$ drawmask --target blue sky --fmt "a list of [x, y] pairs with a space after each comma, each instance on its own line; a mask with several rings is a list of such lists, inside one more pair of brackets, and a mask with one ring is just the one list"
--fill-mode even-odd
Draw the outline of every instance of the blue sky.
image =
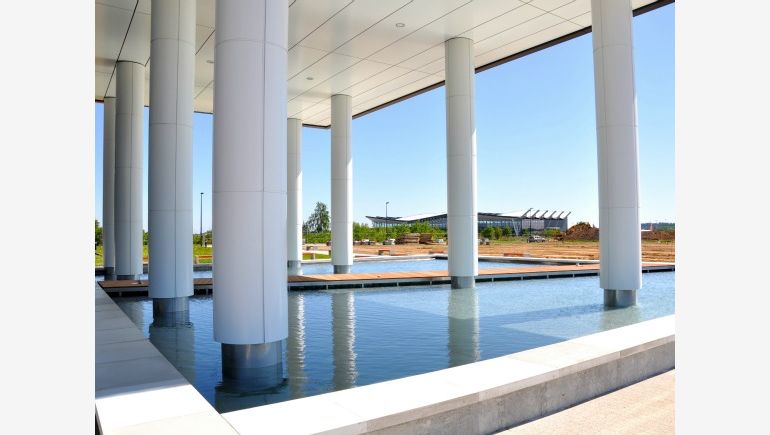
[[[478, 210], [492, 212], [514, 211], [528, 208], [571, 211], [570, 224], [585, 220], [598, 226], [598, 199], [594, 91], [591, 38], [589, 34], [491, 69], [476, 75], [476, 117], [478, 164]], [[353, 213], [355, 222], [368, 222], [365, 215], [383, 215], [388, 200], [388, 215], [395, 216], [446, 211], [446, 180], [444, 91], [442, 87], [353, 120]], [[640, 216], [642, 221], [674, 221], [674, 4], [634, 18], [634, 43], [641, 191]], [[306, 219], [318, 200], [330, 205], [330, 130], [303, 128], [303, 212]], [[212, 115], [195, 114], [193, 140], [194, 233], [199, 230], [200, 192], [204, 192], [203, 209], [203, 230], [211, 228]], [[98, 102], [95, 109], [96, 181], [95, 219], [102, 220], [102, 145], [103, 107]], [[149, 113], [145, 107], [144, 225], [147, 229], [147, 140]]]

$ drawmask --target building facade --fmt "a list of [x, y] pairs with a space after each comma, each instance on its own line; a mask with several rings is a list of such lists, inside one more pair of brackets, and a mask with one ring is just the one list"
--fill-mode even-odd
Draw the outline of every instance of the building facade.
[[[568, 217], [572, 212], [563, 211], [531, 209], [506, 213], [496, 213], [478, 212], [478, 232], [488, 227], [510, 227], [516, 235], [521, 235], [524, 231], [541, 233], [548, 229], [557, 229], [564, 233], [568, 228]], [[424, 214], [400, 217], [367, 216], [373, 227], [380, 227], [400, 225], [409, 225], [421, 222], [426, 223], [436, 228], [447, 229], [447, 213], [441, 214]]]

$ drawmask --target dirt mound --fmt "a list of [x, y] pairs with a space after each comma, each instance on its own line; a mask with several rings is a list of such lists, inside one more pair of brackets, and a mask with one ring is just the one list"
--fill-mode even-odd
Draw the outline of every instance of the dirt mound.
[[564, 240], [573, 240], [571, 241], [579, 240], [594, 241], [599, 240], [599, 229], [594, 227], [588, 223], [584, 222], [580, 222], [575, 225], [569, 228], [564, 236]]
[[651, 231], [646, 231], [642, 232], [642, 240], [658, 240], [671, 241], [675, 240], [675, 232], [666, 230], [667, 231], [661, 230], [653, 230]]

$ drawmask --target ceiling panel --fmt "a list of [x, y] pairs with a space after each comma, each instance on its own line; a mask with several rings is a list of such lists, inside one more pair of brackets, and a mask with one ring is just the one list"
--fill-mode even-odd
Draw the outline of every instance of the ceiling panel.
[[320, 26], [308, 36], [301, 40], [300, 44], [303, 46], [331, 52], [393, 13], [410, 1], [407, 0], [357, 0], [344, 8]]
[[[330, 96], [337, 92], [353, 96], [354, 115], [444, 81], [444, 40], [457, 36], [468, 37], [474, 41], [475, 63], [477, 68], [591, 26], [590, 0], [285, 0], [289, 6], [288, 57], [288, 115], [302, 118], [304, 123], [328, 126], [330, 115]], [[129, 60], [146, 63], [150, 55], [150, 0], [95, 0], [95, 95], [97, 99], [114, 94], [115, 84], [114, 69], [116, 60]], [[197, 13], [195, 75], [195, 111], [213, 112], [213, 89], [215, 37], [215, 0], [196, 0]], [[657, 2], [653, 0], [631, 0], [634, 9]], [[149, 82], [145, 98], [149, 103]], [[149, 81], [149, 64], [145, 76]]]
[[572, 19], [590, 12], [591, 8], [591, 0], [577, 0], [572, 2], [571, 2], [564, 6], [555, 9], [550, 12], [553, 14], [568, 20]]
[[438, 2], [431, 0], [414, 0], [377, 23], [350, 41], [344, 44], [335, 51], [361, 58], [366, 58], [388, 46], [400, 39], [407, 37], [412, 33], [436, 20], [436, 17], [440, 17], [445, 15], [465, 4], [469, 4], [470, 0], [449, 0]]
[[312, 32], [349, 5], [353, 3], [353, 0], [295, 0], [291, 5], [289, 9], [288, 47], [293, 47], [299, 43]]
[[361, 60], [359, 62], [331, 77], [327, 80], [319, 83], [311, 89], [305, 92], [303, 95], [309, 94], [314, 96], [323, 98], [328, 95], [343, 93], [355, 84], [375, 75], [389, 68], [389, 65], [384, 64], [367, 60]]
[[288, 63], [288, 77], [292, 78], [298, 74], [303, 70], [309, 67], [329, 53], [324, 51], [298, 45], [289, 50]]
[[356, 63], [359, 59], [334, 53], [331, 53], [297, 74], [288, 81], [288, 92], [289, 98], [293, 98], [298, 95], [312, 88], [318, 83], [326, 80]]
[[148, 60], [150, 56], [150, 38], [151, 20], [149, 14], [141, 13], [137, 11], [134, 15], [130, 28], [126, 36], [120, 56], [120, 60], [128, 60], [145, 64]]

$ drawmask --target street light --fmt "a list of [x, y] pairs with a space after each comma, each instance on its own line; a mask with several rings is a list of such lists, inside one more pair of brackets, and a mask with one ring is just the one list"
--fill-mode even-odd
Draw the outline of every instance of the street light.
[[385, 218], [386, 236], [387, 239], [388, 235], [388, 229], [389, 225], [388, 220], [388, 213], [387, 209], [389, 202], [388, 200], [385, 204]]
[[201, 247], [204, 247], [205, 245], [203, 237], [202, 224], [202, 204], [204, 192], [200, 192], [200, 243]]

